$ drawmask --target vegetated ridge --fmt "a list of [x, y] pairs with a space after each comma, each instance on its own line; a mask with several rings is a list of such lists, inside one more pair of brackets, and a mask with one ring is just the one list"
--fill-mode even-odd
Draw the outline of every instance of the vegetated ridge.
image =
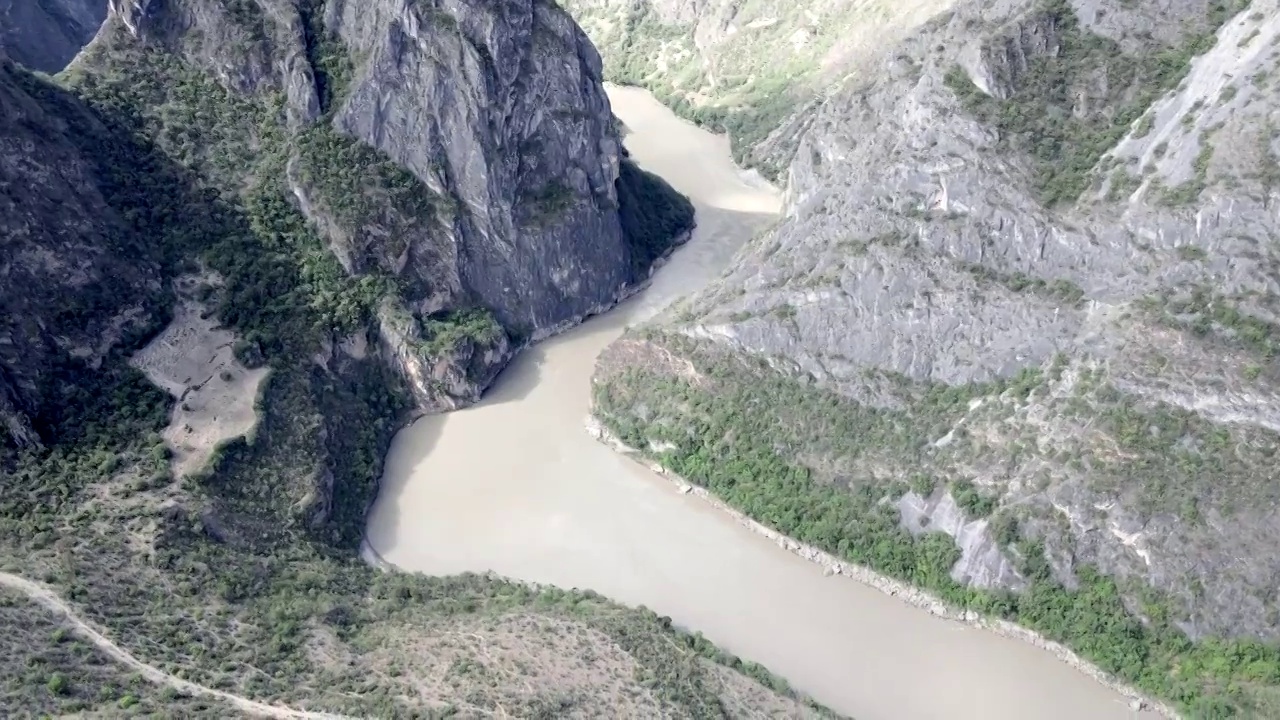
[[648, 611], [623, 608], [590, 593], [537, 589], [480, 576], [435, 578], [380, 572], [355, 554], [391, 434], [412, 416], [472, 403], [519, 347], [611, 305], [644, 282], [652, 262], [685, 236], [694, 221], [689, 202], [624, 158], [600, 82], [599, 58], [570, 18], [550, 2], [467, 3], [244, 0], [114, 0], [95, 40], [54, 80], [0, 60], [0, 235], [0, 567], [8, 584], [67, 615], [59, 622], [22, 597], [0, 601], [1, 630], [11, 639], [0, 706], [5, 715], [170, 712], [224, 718], [231, 707], [356, 716], [614, 715], [693, 717], [750, 715], [754, 697], [785, 714], [819, 714], [761, 668], [740, 662]]
[[[722, 279], [607, 349], [597, 369], [595, 411], [607, 430], [631, 447], [772, 528], [836, 556], [921, 587], [955, 606], [1016, 622], [1068, 646], [1115, 678], [1175, 704], [1191, 718], [1280, 715], [1280, 608], [1276, 599], [1280, 422], [1277, 381], [1278, 296], [1276, 83], [1280, 9], [1271, 1], [1180, 0], [1174, 3], [1037, 1], [908, 3], [622, 2], [580, 0], [568, 4], [603, 49], [607, 77], [651, 86], [679, 112], [728, 130], [739, 157], [768, 169], [786, 184], [786, 220], [745, 249]], [[792, 84], [768, 72], [788, 58], [806, 68]], [[777, 81], [790, 100], [776, 107]]]

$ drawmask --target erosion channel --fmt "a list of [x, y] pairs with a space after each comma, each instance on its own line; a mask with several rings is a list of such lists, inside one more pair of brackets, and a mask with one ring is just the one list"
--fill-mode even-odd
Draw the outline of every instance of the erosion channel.
[[747, 238], [773, 220], [781, 205], [776, 191], [749, 180], [732, 164], [727, 141], [682, 122], [642, 90], [611, 88], [613, 109], [629, 130], [625, 142], [634, 159], [690, 197], [698, 208], [698, 230], [656, 275], [650, 288], [616, 310], [522, 353], [477, 407], [446, 415], [426, 417], [398, 434], [390, 451], [380, 495], [369, 517], [367, 541], [384, 560], [402, 569], [433, 574], [492, 571], [508, 577], [571, 588], [588, 588], [623, 602], [646, 606], [741, 656], [763, 664], [832, 709], [862, 720], [935, 719], [957, 720], [1135, 718], [1125, 699], [1048, 654], [1024, 643], [937, 617], [844, 577], [824, 577], [822, 569], [775, 545], [659, 476], [592, 439], [583, 429], [590, 398], [590, 378], [596, 355], [624, 329], [717, 275]]

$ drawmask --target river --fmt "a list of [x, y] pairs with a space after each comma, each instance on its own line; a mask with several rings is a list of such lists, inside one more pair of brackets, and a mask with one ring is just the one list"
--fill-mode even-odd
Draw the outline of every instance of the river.
[[775, 219], [781, 201], [775, 190], [747, 180], [732, 162], [727, 141], [682, 122], [642, 90], [610, 88], [614, 110], [629, 129], [626, 145], [639, 164], [663, 177], [697, 204], [699, 226], [692, 239], [657, 273], [650, 288], [613, 311], [521, 353], [478, 406], [420, 420], [394, 438], [378, 498], [368, 520], [367, 541], [387, 561], [404, 570], [436, 574], [493, 571], [504, 576], [569, 588], [589, 588], [624, 603], [646, 606], [745, 658], [759, 662], [832, 709], [862, 720], [1102, 720], [1137, 717], [1124, 699], [1039, 648], [956, 622], [945, 621], [845, 577], [824, 577], [822, 570], [753, 533], [697, 498], [679, 493], [673, 484], [593, 440], [584, 430], [594, 359], [624, 328], [717, 276], [745, 240]]

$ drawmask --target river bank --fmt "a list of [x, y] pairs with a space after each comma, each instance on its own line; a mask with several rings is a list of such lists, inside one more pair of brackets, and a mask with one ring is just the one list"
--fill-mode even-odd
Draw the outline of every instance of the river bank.
[[753, 532], [774, 542], [783, 549], [824, 568], [824, 574], [844, 576], [943, 619], [959, 622], [1027, 643], [1051, 654], [1074, 669], [1130, 699], [1130, 709], [1134, 711], [1150, 710], [1172, 720], [1180, 720], [1181, 716], [1172, 707], [1146, 696], [1133, 687], [1120, 682], [1066, 647], [1035, 632], [1004, 620], [988, 618], [974, 611], [950, 606], [938, 597], [866, 567], [849, 563], [815, 547], [800, 542], [756, 521], [706, 490], [671, 472], [660, 464], [647, 459], [639, 449], [628, 446], [606, 428], [595, 415], [588, 415], [585, 425], [587, 434], [602, 444], [644, 466], [650, 471], [671, 481], [682, 494], [690, 494], [718, 510]]

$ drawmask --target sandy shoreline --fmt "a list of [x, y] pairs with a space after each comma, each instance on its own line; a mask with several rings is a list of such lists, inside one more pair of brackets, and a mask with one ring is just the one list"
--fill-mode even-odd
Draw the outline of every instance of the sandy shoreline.
[[684, 494], [694, 495], [732, 518], [755, 533], [774, 541], [782, 548], [808, 561], [822, 566], [826, 574], [847, 577], [936, 616], [990, 631], [1001, 636], [1019, 640], [1051, 653], [1058, 659], [1103, 685], [1125, 696], [1133, 702], [1132, 709], [1153, 711], [1172, 720], [1180, 720], [1181, 716], [1172, 708], [1119, 681], [1061, 644], [1023, 627], [1004, 620], [986, 618], [976, 612], [953, 607], [934, 595], [864, 567], [840, 560], [826, 552], [784, 535], [752, 519], [702, 488], [669, 471], [660, 465], [646, 460], [637, 449], [628, 446], [609, 431], [595, 415], [588, 415], [585, 424], [586, 432], [598, 441], [671, 481]]

